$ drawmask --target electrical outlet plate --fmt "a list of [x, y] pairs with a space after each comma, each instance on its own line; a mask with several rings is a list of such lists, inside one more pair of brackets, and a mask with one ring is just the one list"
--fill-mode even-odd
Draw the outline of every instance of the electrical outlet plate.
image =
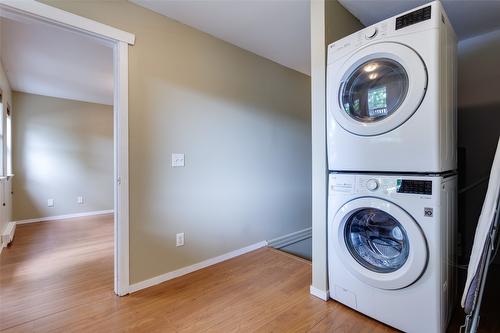
[[47, 202], [47, 206], [49, 207], [53, 207], [54, 205], [54, 199], [48, 199]]
[[82, 196], [78, 196], [77, 199], [77, 203], [79, 204], [83, 204], [84, 202], [84, 197]]
[[172, 157], [171, 155], [172, 161], [172, 167], [184, 167], [185, 165], [185, 161], [184, 154], [178, 153], [172, 153]]
[[184, 233], [179, 233], [177, 234], [176, 235], [176, 245], [177, 247], [185, 245], [184, 244]]

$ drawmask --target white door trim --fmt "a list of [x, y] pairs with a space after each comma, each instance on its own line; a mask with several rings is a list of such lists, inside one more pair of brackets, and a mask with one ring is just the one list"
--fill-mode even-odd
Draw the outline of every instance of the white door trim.
[[31, 0], [20, 1], [6, 0], [0, 0], [0, 9], [6, 9], [75, 31], [109, 41], [113, 44], [114, 64], [114, 168], [115, 225], [114, 232], [115, 237], [114, 248], [114, 290], [116, 294], [122, 296], [129, 293], [129, 179], [128, 166], [129, 162], [128, 151], [128, 45], [134, 43], [135, 35], [77, 15]]
[[128, 169], [129, 163], [128, 148], [128, 45], [124, 42], [120, 41], [116, 43], [114, 48], [115, 80], [114, 105], [114, 129], [115, 143], [114, 148], [115, 170], [115, 226], [114, 230], [115, 240], [114, 254], [115, 272], [114, 287], [115, 285], [115, 293], [121, 296], [128, 294], [129, 290], [129, 174]]
[[1, 7], [10, 9], [14, 11], [40, 19], [61, 26], [74, 30], [75, 30], [114, 42], [120, 41], [125, 42], [131, 45], [135, 44], [135, 35], [84, 17], [79, 16], [51, 6], [32, 0], [25, 0], [21, 1], [17, 0], [0, 0]]

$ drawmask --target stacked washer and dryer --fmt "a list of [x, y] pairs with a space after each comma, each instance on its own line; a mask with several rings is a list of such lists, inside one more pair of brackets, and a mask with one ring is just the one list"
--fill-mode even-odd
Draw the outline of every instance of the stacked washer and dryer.
[[329, 174], [328, 223], [328, 261], [330, 297], [358, 311], [405, 332], [445, 332], [455, 300], [456, 277], [453, 267], [455, 254], [457, 177], [455, 172], [457, 163], [456, 130], [456, 37], [440, 2], [432, 2], [364, 29], [329, 45], [327, 73], [327, 137]]

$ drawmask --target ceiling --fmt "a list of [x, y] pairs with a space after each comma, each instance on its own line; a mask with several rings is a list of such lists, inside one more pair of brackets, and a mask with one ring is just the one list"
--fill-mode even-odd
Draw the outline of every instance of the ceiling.
[[198, 1], [174, 0], [165, 1], [150, 0], [131, 0], [132, 2], [202, 31], [261, 56], [308, 75], [310, 74], [310, 17], [309, 0], [222, 0]]
[[0, 54], [2, 63], [10, 83], [12, 90], [41, 95], [96, 103], [113, 105], [113, 52], [111, 46], [98, 39], [12, 13], [2, 11], [0, 20], [1, 28], [1, 47]]
[[[112, 105], [113, 101], [113, 78], [112, 49], [102, 42], [90, 37], [7, 12], [2, 12], [0, 37], [1, 45], [0, 55], [13, 90], [37, 94]], [[168, 1], [146, 0], [130, 0], [135, 3], [264, 57], [305, 74], [310, 75], [310, 0], [222, 0], [200, 1], [172, 0]], [[490, 0], [442, 0], [459, 38], [463, 39], [500, 29], [500, 1]], [[428, 2], [427, 0], [339, 0], [341, 4], [358, 18], [365, 25], [370, 25], [379, 21]]]
[[[500, 29], [500, 0], [441, 0], [458, 37], [461, 40], [495, 30]], [[366, 27], [380, 21], [429, 2], [429, 0], [401, 0], [397, 1], [393, 0], [338, 0], [342, 5], [362, 22]]]

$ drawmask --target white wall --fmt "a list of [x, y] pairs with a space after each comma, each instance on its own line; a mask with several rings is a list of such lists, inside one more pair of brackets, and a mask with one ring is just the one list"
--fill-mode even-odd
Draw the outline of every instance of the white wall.
[[[112, 106], [37, 95], [13, 91], [13, 107], [15, 111], [13, 121], [13, 165], [16, 175], [13, 181], [13, 221], [113, 209], [113, 110]], [[54, 207], [47, 207], [47, 199], [54, 199]], [[78, 196], [84, 196], [84, 203], [80, 205], [77, 201]]]

